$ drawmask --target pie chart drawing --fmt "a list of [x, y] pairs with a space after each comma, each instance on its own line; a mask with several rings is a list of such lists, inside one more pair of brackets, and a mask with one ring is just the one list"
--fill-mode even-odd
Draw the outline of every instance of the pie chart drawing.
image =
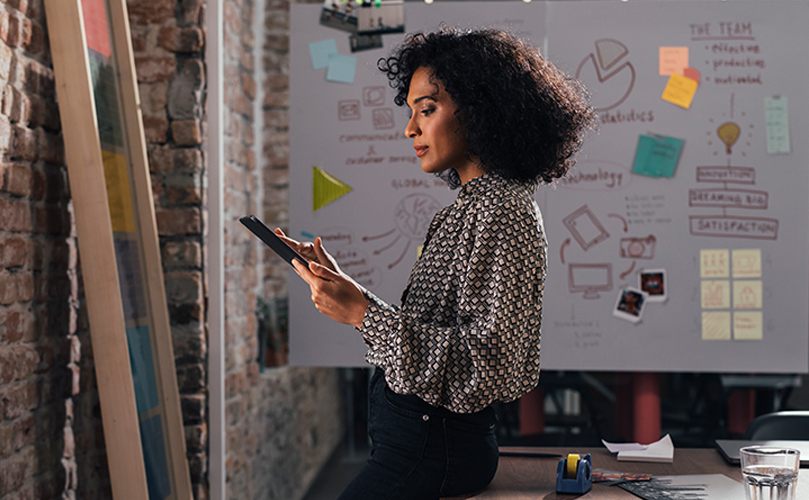
[[600, 39], [595, 42], [595, 51], [587, 55], [578, 66], [575, 77], [583, 82], [592, 95], [593, 103], [596, 111], [606, 111], [617, 107], [627, 99], [634, 86], [636, 75], [633, 65], [627, 59], [629, 51], [625, 45], [616, 39]]

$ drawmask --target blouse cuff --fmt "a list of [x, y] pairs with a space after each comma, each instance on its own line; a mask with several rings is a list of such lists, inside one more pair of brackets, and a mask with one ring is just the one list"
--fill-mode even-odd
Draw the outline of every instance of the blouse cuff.
[[372, 293], [366, 290], [365, 297], [369, 301], [369, 305], [366, 310], [364, 318], [358, 330], [359, 330], [366, 344], [371, 348], [380, 347], [385, 344], [385, 338], [386, 332], [395, 331], [396, 327], [398, 314], [396, 309], [379, 298]]

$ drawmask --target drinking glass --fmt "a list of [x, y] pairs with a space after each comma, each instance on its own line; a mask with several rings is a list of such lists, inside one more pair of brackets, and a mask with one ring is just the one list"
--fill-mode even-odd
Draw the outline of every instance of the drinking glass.
[[770, 446], [752, 446], [741, 448], [740, 453], [740, 459], [747, 500], [794, 500], [800, 460], [800, 451], [793, 449]]

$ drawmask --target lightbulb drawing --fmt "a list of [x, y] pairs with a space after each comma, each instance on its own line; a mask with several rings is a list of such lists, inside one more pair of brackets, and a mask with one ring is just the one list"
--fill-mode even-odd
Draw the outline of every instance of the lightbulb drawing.
[[717, 127], [717, 134], [722, 142], [726, 145], [726, 152], [729, 156], [732, 153], [731, 148], [739, 138], [740, 128], [735, 122], [727, 122]]

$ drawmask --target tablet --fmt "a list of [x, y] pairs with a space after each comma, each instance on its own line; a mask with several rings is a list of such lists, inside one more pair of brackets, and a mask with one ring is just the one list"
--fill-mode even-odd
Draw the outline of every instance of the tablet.
[[240, 218], [240, 222], [258, 237], [281, 257], [291, 265], [294, 258], [296, 259], [308, 267], [308, 261], [282, 240], [262, 222], [256, 217], [252, 215], [248, 215]]

